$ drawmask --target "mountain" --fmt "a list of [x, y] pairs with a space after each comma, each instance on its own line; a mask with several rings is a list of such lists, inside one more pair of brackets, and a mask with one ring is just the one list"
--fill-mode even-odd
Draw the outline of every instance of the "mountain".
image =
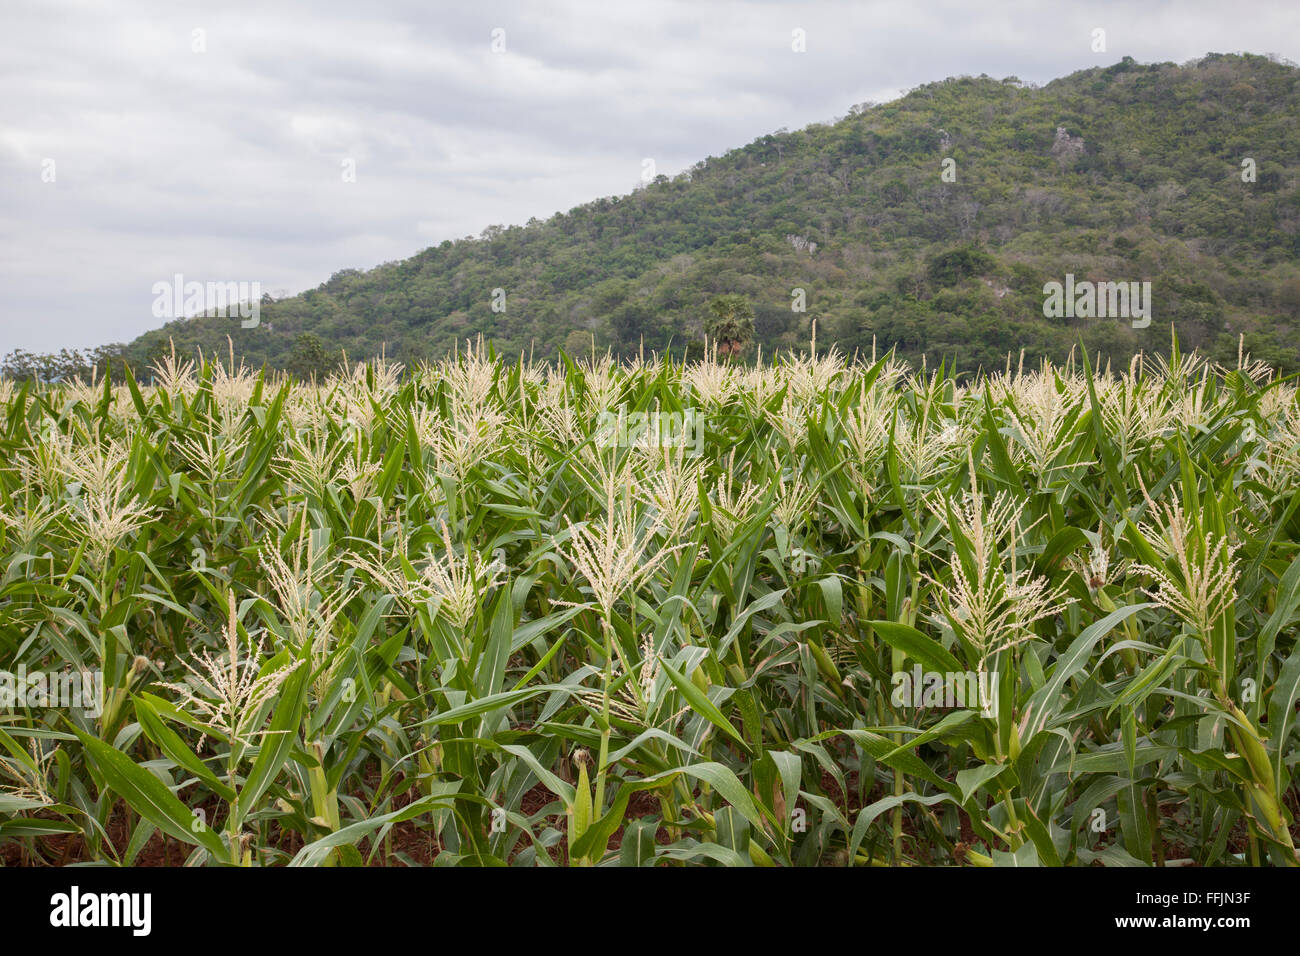
[[[697, 341], [712, 298], [739, 292], [754, 309], [755, 339], [765, 350], [807, 345], [814, 318], [819, 342], [864, 351], [896, 345], [906, 358], [956, 359], [961, 368], [1002, 367], [1008, 353], [1063, 358], [1080, 338], [1091, 351], [1121, 362], [1138, 349], [1167, 349], [1172, 325], [1181, 344], [1235, 359], [1240, 333], [1251, 353], [1288, 371], [1300, 368], [1295, 330], [1300, 318], [1299, 68], [1266, 56], [1211, 54], [1189, 64], [1139, 64], [1130, 58], [1035, 87], [1010, 78], [952, 78], [921, 87], [886, 105], [861, 104], [836, 122], [774, 133], [621, 196], [604, 198], [525, 226], [489, 226], [479, 239], [450, 241], [366, 272], [344, 268], [315, 290], [262, 305], [260, 326], [246, 329], [232, 317], [178, 320], [140, 337], [122, 350], [137, 367], [168, 349], [227, 353], [227, 335], [247, 362], [308, 370], [344, 350], [354, 360], [381, 352], [404, 362], [439, 355], [459, 340], [482, 333], [503, 353], [586, 351], [592, 341], [624, 354]], [[1044, 284], [1074, 281], [1151, 281], [1152, 322], [1144, 329], [1123, 318], [1044, 318]], [[494, 311], [494, 290], [504, 290], [504, 311]], [[807, 311], [794, 310], [801, 288]]]

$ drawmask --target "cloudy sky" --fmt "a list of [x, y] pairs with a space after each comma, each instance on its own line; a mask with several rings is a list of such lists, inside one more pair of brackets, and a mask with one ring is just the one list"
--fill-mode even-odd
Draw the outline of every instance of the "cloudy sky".
[[[342, 267], [367, 268], [494, 224], [522, 223], [635, 187], [648, 158], [667, 175], [777, 129], [836, 119], [857, 102], [887, 100], [907, 89], [949, 76], [986, 74], [1040, 82], [1123, 57], [1180, 63], [1212, 51], [1271, 53], [1300, 62], [1300, 5], [1291, 0], [1252, 3], [800, 2], [677, 0], [561, 0], [446, 2], [439, 0], [155, 0], [2, 0], [0, 17], [0, 352], [85, 347], [126, 340], [156, 325], [153, 285], [181, 273], [186, 280], [259, 282], [264, 293], [296, 292], [318, 285]], [[1096, 28], [1105, 30], [1106, 52], [1092, 51]], [[805, 52], [793, 50], [795, 30], [803, 31]]]

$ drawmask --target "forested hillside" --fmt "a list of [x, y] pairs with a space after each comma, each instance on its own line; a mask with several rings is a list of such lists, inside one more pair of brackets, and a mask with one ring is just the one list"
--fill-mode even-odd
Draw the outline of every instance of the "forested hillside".
[[[1121, 63], [1074, 74], [1037, 89], [1012, 78], [959, 78], [926, 85], [887, 105], [862, 104], [836, 122], [777, 132], [620, 197], [602, 198], [542, 222], [485, 228], [481, 237], [448, 242], [366, 272], [343, 268], [317, 289], [262, 306], [260, 327], [247, 329], [231, 318], [182, 319], [143, 336], [124, 349], [136, 367], [170, 348], [227, 352], [227, 335], [245, 360], [308, 372], [331, 365], [340, 349], [357, 359], [381, 352], [404, 362], [443, 355], [457, 341], [482, 333], [501, 353], [587, 351], [591, 341], [619, 352], [684, 347], [700, 338], [711, 299], [740, 293], [754, 309], [754, 336], [746, 351], [806, 345], [815, 319], [818, 342], [851, 351], [896, 345], [909, 360], [956, 358], [962, 368], [1002, 366], [1008, 352], [1062, 359], [1081, 336], [1092, 352], [1124, 362], [1135, 350], [1168, 348], [1171, 323], [1183, 346], [1235, 357], [1240, 333], [1255, 356], [1289, 371], [1300, 366], [1295, 328], [1300, 317], [1300, 141], [1297, 67], [1258, 56], [1209, 56], [1189, 65]], [[1044, 319], [1043, 284], [1069, 273], [1084, 281], [1152, 281], [1153, 321], [1145, 329], [1117, 319]], [[795, 311], [801, 288], [807, 310]]]

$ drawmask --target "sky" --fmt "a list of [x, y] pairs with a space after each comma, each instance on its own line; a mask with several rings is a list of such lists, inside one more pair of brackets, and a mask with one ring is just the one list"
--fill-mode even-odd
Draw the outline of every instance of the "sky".
[[1040, 85], [1079, 69], [1112, 64], [1127, 55], [1143, 62], [1186, 62], [1210, 52], [1268, 53], [1300, 62], [1300, 5], [1293, 0], [1248, 3], [832, 2], [728, 2], [724, 0], [533, 0], [526, 2], [411, 0], [207, 0], [0, 0], [0, 351], [86, 348], [129, 339], [166, 321], [173, 304], [154, 285], [175, 282], [245, 282], [277, 297], [317, 286], [337, 271], [402, 259], [446, 239], [479, 236], [488, 224], [522, 224], [603, 196], [629, 193], [646, 173], [671, 175], [772, 131], [838, 119], [857, 103], [886, 101], [922, 84], [961, 75], [1013, 76]]

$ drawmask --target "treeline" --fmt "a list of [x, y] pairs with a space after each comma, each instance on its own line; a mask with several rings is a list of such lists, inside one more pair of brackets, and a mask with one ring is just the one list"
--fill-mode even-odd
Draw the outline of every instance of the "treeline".
[[[44, 353], [15, 349], [0, 359], [0, 377], [8, 380], [47, 383], [80, 379], [84, 381], [101, 380], [109, 373], [119, 382], [124, 375], [124, 361], [128, 347], [119, 343], [88, 349], [62, 349], [55, 352]], [[117, 369], [111, 370], [113, 360], [117, 360]]]
[[[170, 342], [166, 349], [156, 347], [143, 354], [131, 351], [125, 344], [116, 343], [91, 349], [64, 349], [46, 353], [15, 349], [0, 359], [0, 378], [20, 382], [28, 381], [46, 384], [58, 382], [84, 381], [102, 381], [105, 376], [111, 376], [114, 382], [123, 382], [128, 372], [139, 382], [149, 381], [150, 370], [173, 351]], [[303, 380], [324, 376], [337, 369], [344, 358], [342, 350], [328, 350], [316, 335], [301, 332], [283, 368]], [[178, 354], [187, 359], [194, 356], [178, 350]]]

